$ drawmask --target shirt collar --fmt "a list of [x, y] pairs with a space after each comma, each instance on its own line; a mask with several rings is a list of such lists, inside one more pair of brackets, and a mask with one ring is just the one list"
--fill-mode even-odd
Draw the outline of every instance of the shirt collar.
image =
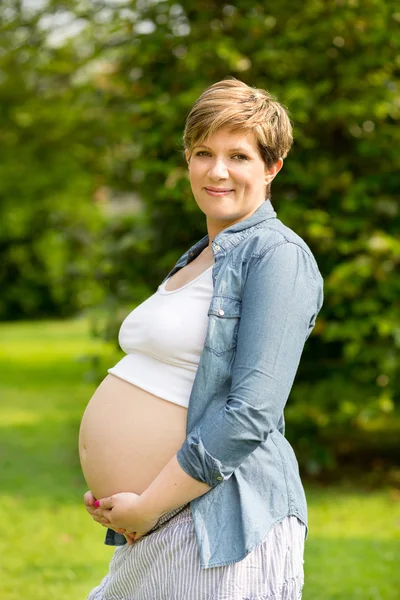
[[276, 213], [269, 198], [260, 205], [256, 211], [252, 213], [249, 217], [230, 226], [219, 233], [215, 236], [214, 240], [219, 240], [219, 238], [228, 234], [244, 230], [254, 226], [264, 220], [276, 217]]

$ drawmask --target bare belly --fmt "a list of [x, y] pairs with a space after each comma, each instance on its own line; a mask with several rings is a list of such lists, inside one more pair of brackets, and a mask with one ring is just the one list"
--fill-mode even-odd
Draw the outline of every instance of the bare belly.
[[129, 491], [141, 494], [180, 448], [186, 437], [187, 408], [162, 399], [109, 373], [96, 390], [89, 402], [82, 418], [79, 437], [79, 451], [82, 470], [88, 487], [97, 499], [122, 491]]

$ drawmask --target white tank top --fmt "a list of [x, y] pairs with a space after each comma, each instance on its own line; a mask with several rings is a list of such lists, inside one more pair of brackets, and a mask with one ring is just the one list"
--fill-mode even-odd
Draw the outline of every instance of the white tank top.
[[213, 294], [212, 265], [204, 272], [184, 286], [172, 291], [164, 290], [168, 279], [158, 287], [157, 292], [138, 306], [126, 317], [121, 326], [118, 338], [120, 347], [127, 354], [112, 368], [108, 372], [159, 397], [188, 408], [190, 395], [200, 358], [204, 345], [208, 321], [208, 311]]

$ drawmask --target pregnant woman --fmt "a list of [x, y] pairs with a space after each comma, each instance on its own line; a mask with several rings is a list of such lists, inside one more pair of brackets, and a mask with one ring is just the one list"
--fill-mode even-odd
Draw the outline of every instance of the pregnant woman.
[[107, 528], [106, 543], [116, 547], [107, 576], [90, 593], [87, 600], [300, 600], [304, 582], [304, 543], [308, 533], [306, 500], [295, 455], [285, 436], [284, 410], [305, 343], [312, 330], [323, 301], [323, 281], [310, 248], [296, 233], [282, 223], [271, 203], [271, 182], [280, 170], [292, 144], [292, 128], [286, 109], [264, 90], [253, 88], [232, 77], [206, 88], [187, 117], [183, 140], [191, 187], [197, 205], [206, 217], [207, 234], [186, 251], [155, 292], [125, 318], [119, 333], [119, 342], [126, 355], [111, 369], [90, 400], [82, 420], [79, 444], [82, 469], [90, 490], [84, 495], [85, 505], [94, 520]]

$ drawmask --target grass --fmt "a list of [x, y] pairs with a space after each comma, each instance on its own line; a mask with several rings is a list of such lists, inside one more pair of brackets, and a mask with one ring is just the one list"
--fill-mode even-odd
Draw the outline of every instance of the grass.
[[[80, 418], [96, 384], [92, 377], [86, 375], [91, 356], [101, 354], [100, 367], [106, 375], [107, 366], [114, 363], [119, 357], [112, 348], [90, 339], [88, 322], [84, 319], [0, 324], [1, 349], [0, 354], [0, 497], [3, 519], [3, 529], [0, 541], [0, 600], [33, 599], [84, 600], [91, 588], [97, 585], [106, 572], [113, 550], [103, 544], [105, 530], [91, 520], [83, 508], [82, 496], [86, 488], [79, 466], [77, 443]], [[387, 486], [371, 491], [362, 485], [348, 482], [323, 487], [310, 482], [304, 482], [308, 501], [310, 530], [305, 549], [305, 585], [302, 600], [394, 600], [399, 597], [400, 575], [398, 564], [400, 545], [400, 501], [398, 491]]]

